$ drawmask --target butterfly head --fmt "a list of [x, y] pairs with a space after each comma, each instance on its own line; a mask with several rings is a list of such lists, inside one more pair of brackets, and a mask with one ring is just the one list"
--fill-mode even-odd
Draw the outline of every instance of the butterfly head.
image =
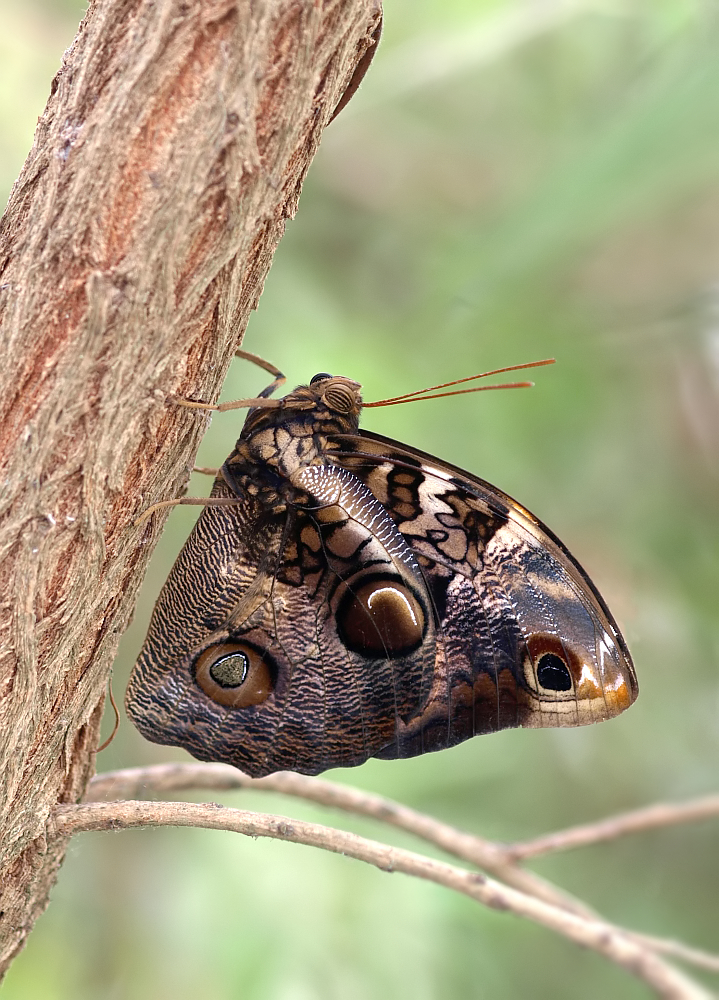
[[357, 431], [362, 404], [360, 383], [345, 377], [321, 373], [314, 376], [308, 385], [300, 385], [279, 400], [267, 400], [267, 406], [256, 405], [249, 410], [241, 436], [247, 438], [265, 429], [280, 426], [291, 428], [293, 434], [302, 433], [301, 428], [310, 429], [314, 432], [335, 433], [352, 433]]
[[315, 392], [318, 402], [326, 406], [331, 411], [342, 414], [357, 412], [361, 409], [362, 403], [360, 392], [361, 388], [360, 383], [342, 376], [336, 376], [326, 373], [319, 373], [311, 378], [308, 389]]
[[311, 408], [316, 420], [339, 424], [341, 430], [356, 430], [359, 422], [359, 415], [362, 408], [361, 383], [343, 376], [336, 376], [326, 373], [317, 373], [310, 381], [309, 386], [300, 386], [286, 397], [286, 405], [292, 406], [295, 400], [303, 407]]

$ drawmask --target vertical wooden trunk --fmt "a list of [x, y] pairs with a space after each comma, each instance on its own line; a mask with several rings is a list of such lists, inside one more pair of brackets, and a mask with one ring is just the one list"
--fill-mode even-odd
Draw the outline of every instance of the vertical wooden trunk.
[[78, 801], [91, 774], [107, 678], [119, 636], [126, 627], [160, 524], [135, 530], [132, 520], [153, 500], [178, 494], [188, 477], [206, 420], [167, 401], [174, 395], [214, 399], [261, 290], [275, 247], [297, 206], [302, 181], [330, 117], [372, 43], [381, 18], [377, 0], [94, 0], [63, 62], [29, 156], [0, 225], [0, 483], [0, 825], [0, 971], [4, 971], [47, 901], [65, 845], [45, 840], [46, 821], [56, 803]]

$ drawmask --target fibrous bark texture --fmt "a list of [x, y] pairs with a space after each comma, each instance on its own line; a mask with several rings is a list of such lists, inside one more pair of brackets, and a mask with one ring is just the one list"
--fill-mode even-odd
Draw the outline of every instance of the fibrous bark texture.
[[53, 806], [78, 801], [91, 774], [107, 678], [119, 636], [127, 623], [162, 518], [156, 515], [151, 527], [133, 528], [135, 517], [153, 501], [181, 493], [206, 421], [170, 401], [175, 396], [214, 400], [260, 293], [274, 249], [296, 207], [302, 181], [326, 125], [372, 41], [381, 17], [377, 0], [95, 0], [56, 78], [30, 154], [0, 225], [0, 324], [3, 354], [0, 371], [0, 724], [0, 972], [5, 969], [44, 906], [62, 856], [63, 842], [48, 845], [44, 829]]

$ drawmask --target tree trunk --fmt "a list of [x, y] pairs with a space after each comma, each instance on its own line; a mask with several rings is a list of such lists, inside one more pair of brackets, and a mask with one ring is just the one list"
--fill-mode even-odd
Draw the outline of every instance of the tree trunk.
[[94, 0], [56, 78], [30, 154], [0, 224], [0, 320], [4, 355], [0, 372], [0, 513], [0, 753], [3, 767], [0, 789], [0, 972], [4, 971], [46, 903], [65, 845], [46, 843], [45, 826], [55, 804], [79, 801], [91, 776], [107, 680], [120, 635], [129, 622], [140, 582], [163, 520], [159, 514], [139, 530], [132, 522], [151, 502], [181, 493], [207, 420], [171, 402], [173, 396], [214, 400], [258, 298], [276, 245], [297, 206], [300, 188], [322, 132], [378, 35], [379, 0]]

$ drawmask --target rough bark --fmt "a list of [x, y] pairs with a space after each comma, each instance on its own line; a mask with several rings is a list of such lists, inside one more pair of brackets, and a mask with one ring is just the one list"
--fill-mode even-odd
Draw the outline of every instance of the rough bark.
[[258, 298], [277, 242], [297, 206], [300, 188], [322, 132], [372, 41], [380, 19], [378, 0], [95, 0], [55, 80], [33, 147], [0, 225], [0, 319], [3, 353], [0, 375], [0, 758], [3, 762], [0, 789], [0, 972], [5, 969], [45, 905], [65, 846], [45, 840], [46, 822], [56, 804], [78, 802], [90, 777], [110, 665], [163, 519], [136, 530], [132, 521], [151, 501], [179, 494], [187, 480], [206, 419], [171, 403], [173, 395], [214, 400]]

